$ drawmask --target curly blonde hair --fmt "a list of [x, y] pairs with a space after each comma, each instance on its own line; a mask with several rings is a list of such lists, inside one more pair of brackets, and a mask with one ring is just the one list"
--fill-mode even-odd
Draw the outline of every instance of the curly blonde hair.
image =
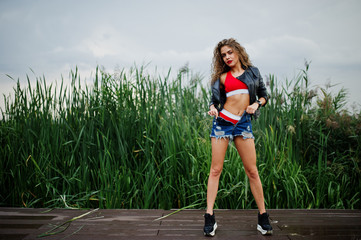
[[247, 69], [248, 67], [252, 66], [252, 64], [246, 51], [245, 48], [240, 45], [235, 39], [231, 38], [227, 39], [225, 39], [219, 42], [215, 48], [213, 54], [214, 54], [212, 62], [212, 70], [211, 85], [213, 85], [215, 81], [219, 78], [221, 74], [229, 71], [230, 70], [229, 66], [226, 65], [221, 55], [221, 48], [224, 46], [228, 46], [232, 48], [238, 55], [243, 69]]

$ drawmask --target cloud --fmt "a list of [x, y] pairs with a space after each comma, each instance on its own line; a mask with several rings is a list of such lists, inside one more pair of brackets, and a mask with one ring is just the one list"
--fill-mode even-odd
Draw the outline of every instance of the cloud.
[[361, 65], [361, 32], [356, 30], [361, 18], [359, 11], [361, 6], [359, 0], [337, 1], [320, 0], [316, 2], [309, 0], [305, 2], [290, 2], [279, 0], [268, 2], [250, 2], [245, 5], [235, 0], [227, 0], [221, 9], [218, 1], [187, 1], [172, 3], [163, 0], [149, 1], [107, 1], [101, 4], [97, 1], [74, 1], [57, 2], [38, 0], [34, 2], [24, 1], [0, 1], [0, 30], [3, 36], [0, 40], [0, 83], [8, 81], [4, 74], [9, 74], [15, 77], [26, 75], [31, 67], [38, 75], [61, 77], [62, 73], [66, 74], [77, 65], [83, 76], [88, 72], [93, 71], [98, 64], [103, 66], [108, 70], [113, 70], [116, 65], [121, 68], [150, 63], [160, 69], [177, 69], [187, 63], [194, 71], [208, 74], [211, 69], [212, 51], [217, 42], [223, 38], [234, 37], [244, 45], [254, 64], [259, 67], [263, 74], [275, 74], [279, 79], [290, 78], [303, 66], [304, 59], [311, 61], [311, 70], [324, 82], [325, 78], [345, 79], [345, 83], [353, 84], [359, 88], [360, 84], [359, 80]]
[[166, 50], [158, 52], [149, 51], [151, 52], [149, 52], [147, 57], [153, 60], [162, 64], [168, 64], [172, 63], [183, 64], [186, 62], [197, 63], [203, 62], [202, 63], [209, 61], [209, 60], [212, 56], [212, 48], [208, 47], [203, 49], [192, 51], [180, 51], [173, 49]]
[[311, 59], [319, 53], [320, 49], [319, 45], [310, 39], [288, 35], [283, 35], [281, 36], [275, 36], [257, 40], [250, 43], [245, 46], [252, 59], [258, 59], [262, 61], [275, 66], [281, 64], [292, 65], [298, 63], [300, 59]]
[[101, 25], [93, 29], [91, 33], [83, 39], [82, 39], [80, 43], [76, 48], [80, 51], [85, 53], [89, 52], [96, 58], [103, 58], [108, 56], [123, 55], [127, 55], [129, 54], [128, 50], [125, 46], [124, 39], [116, 29], [109, 25]]

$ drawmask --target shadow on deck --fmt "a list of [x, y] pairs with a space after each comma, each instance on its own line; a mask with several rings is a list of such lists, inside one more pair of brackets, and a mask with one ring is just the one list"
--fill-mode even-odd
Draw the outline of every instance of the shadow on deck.
[[[78, 240], [107, 239], [138, 239], [142, 240], [163, 239], [180, 239], [184, 240], [203, 239], [211, 239], [203, 236], [204, 210], [184, 210], [159, 220], [153, 221], [174, 211], [162, 210], [137, 210], [101, 209], [91, 212], [90, 210], [44, 209], [9, 208], [0, 208], [0, 239], [12, 240], [17, 239], [74, 239]], [[215, 210], [218, 225], [217, 234], [213, 239], [326, 239], [361, 239], [361, 210], [290, 210], [269, 210], [270, 218], [274, 231], [273, 236], [263, 236], [256, 231], [257, 217], [257, 210]], [[38, 236], [68, 221], [85, 213], [88, 214], [57, 229], [53, 232], [62, 231], [61, 233], [40, 238]]]

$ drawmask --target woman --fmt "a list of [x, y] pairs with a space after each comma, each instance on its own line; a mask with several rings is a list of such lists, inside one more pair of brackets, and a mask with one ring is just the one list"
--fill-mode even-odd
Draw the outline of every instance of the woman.
[[208, 182], [207, 197], [207, 208], [205, 218], [204, 234], [208, 236], [214, 236], [217, 225], [213, 211], [214, 204], [218, 189], [219, 180], [223, 167], [224, 159], [229, 142], [233, 141], [242, 160], [245, 171], [249, 179], [251, 190], [259, 211], [257, 228], [263, 235], [268, 234], [272, 234], [272, 230], [265, 207], [262, 185], [258, 172], [256, 164], [256, 155], [254, 139], [251, 122], [251, 116], [256, 118], [259, 114], [259, 108], [265, 105], [268, 99], [268, 94], [259, 71], [256, 67], [253, 67], [245, 50], [237, 41], [231, 38], [220, 41], [214, 50], [212, 81], [212, 95], [210, 106], [209, 115], [214, 116], [213, 125], [211, 133], [212, 156], [212, 160]]

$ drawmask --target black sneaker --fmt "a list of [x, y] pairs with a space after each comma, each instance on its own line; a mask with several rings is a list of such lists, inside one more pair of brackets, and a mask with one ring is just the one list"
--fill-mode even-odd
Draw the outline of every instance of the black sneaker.
[[204, 230], [204, 234], [205, 236], [209, 236], [213, 237], [217, 228], [217, 223], [216, 223], [214, 214], [212, 215], [211, 215], [207, 213], [204, 215], [205, 221]]
[[263, 213], [261, 216], [259, 212], [258, 215], [258, 221], [257, 230], [261, 232], [262, 235], [271, 235], [273, 232], [272, 227], [269, 222], [269, 217], [268, 213]]

